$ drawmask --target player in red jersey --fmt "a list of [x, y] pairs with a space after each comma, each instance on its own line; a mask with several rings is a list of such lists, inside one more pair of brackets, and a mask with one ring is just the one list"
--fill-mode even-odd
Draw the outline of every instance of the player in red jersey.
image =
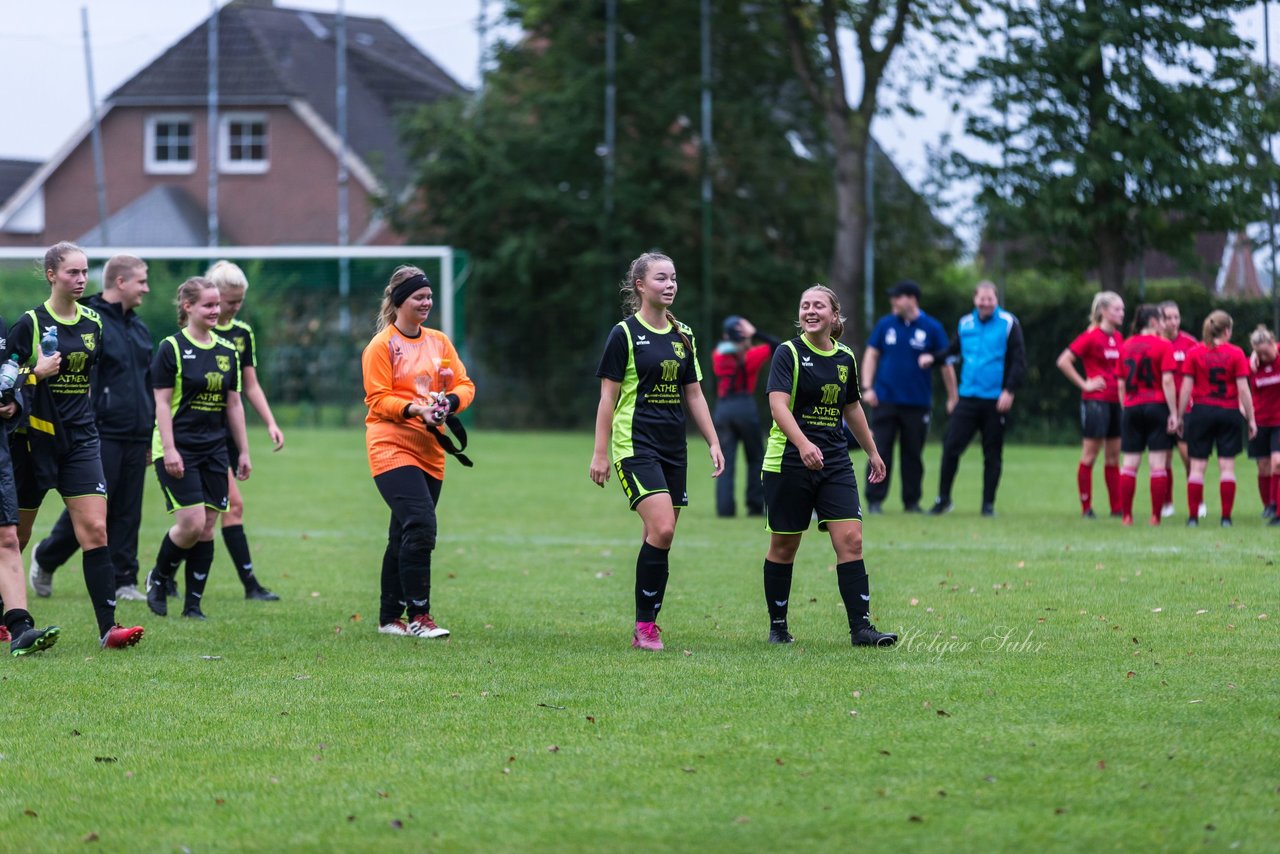
[[1259, 325], [1250, 336], [1252, 350], [1250, 384], [1258, 427], [1257, 434], [1248, 442], [1248, 455], [1257, 462], [1259, 493], [1264, 506], [1263, 519], [1271, 519], [1270, 525], [1280, 525], [1276, 512], [1277, 504], [1280, 499], [1280, 359], [1274, 336], [1265, 326]]
[[1203, 499], [1203, 479], [1210, 453], [1217, 447], [1222, 508], [1221, 525], [1230, 528], [1236, 488], [1234, 457], [1242, 450], [1241, 429], [1241, 412], [1248, 427], [1248, 437], [1253, 439], [1257, 431], [1248, 379], [1250, 367], [1242, 349], [1230, 343], [1233, 323], [1230, 314], [1216, 309], [1204, 321], [1201, 346], [1188, 351], [1178, 404], [1178, 413], [1184, 413], [1183, 434], [1187, 440], [1190, 465], [1188, 487], [1189, 527], [1198, 525], [1196, 511]]
[[1122, 462], [1120, 484], [1124, 525], [1132, 526], [1136, 478], [1143, 449], [1147, 450], [1150, 469], [1151, 525], [1159, 525], [1167, 477], [1166, 465], [1177, 423], [1176, 412], [1175, 364], [1170, 343], [1160, 334], [1163, 323], [1160, 309], [1153, 305], [1140, 305], [1137, 311], [1132, 336], [1122, 344], [1117, 372], [1119, 389], [1124, 408], [1122, 415]]
[[[1176, 302], [1169, 300], [1159, 304], [1163, 320], [1162, 335], [1172, 343], [1174, 360], [1176, 364], [1175, 384], [1180, 387], [1187, 352], [1191, 349], [1199, 346], [1199, 340], [1181, 329], [1181, 317], [1179, 308]], [[1168, 475], [1165, 486], [1166, 490], [1161, 513], [1163, 517], [1172, 516], [1175, 511], [1173, 500], [1172, 453], [1166, 465]], [[1178, 452], [1183, 464], [1184, 474], [1189, 473], [1189, 460], [1186, 441], [1179, 435], [1175, 437]], [[1204, 517], [1204, 505], [1198, 508], [1198, 516]]]
[[[1082, 453], [1077, 473], [1078, 490], [1084, 518], [1096, 518], [1092, 506], [1092, 470], [1100, 450], [1104, 452], [1104, 472], [1112, 517], [1121, 515], [1119, 464], [1121, 440], [1121, 411], [1116, 372], [1123, 340], [1120, 330], [1124, 320], [1124, 304], [1120, 296], [1108, 290], [1096, 295], [1092, 302], [1089, 327], [1058, 356], [1057, 366], [1070, 381], [1081, 390]], [[1083, 363], [1084, 377], [1080, 374], [1075, 365], [1077, 358]]]

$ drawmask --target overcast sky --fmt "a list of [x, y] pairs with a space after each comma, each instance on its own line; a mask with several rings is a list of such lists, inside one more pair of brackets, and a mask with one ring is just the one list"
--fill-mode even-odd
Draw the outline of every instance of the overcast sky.
[[[96, 93], [99, 102], [210, 14], [212, 0], [0, 0], [0, 157], [43, 160], [54, 154], [89, 116], [80, 9], [88, 7]], [[346, 14], [384, 18], [466, 86], [476, 85], [479, 44], [475, 28], [481, 0], [346, 0]], [[936, 144], [943, 134], [961, 137], [961, 119], [937, 96], [917, 91], [912, 99], [925, 114], [917, 120], [895, 115], [878, 118], [872, 132], [914, 184], [919, 184], [926, 167], [926, 146]], [[1241, 33], [1257, 42], [1261, 59], [1262, 6], [1240, 18]], [[278, 0], [277, 5], [335, 13], [339, 0]], [[1280, 53], [1280, 8], [1271, 19], [1274, 49]], [[489, 0], [490, 16], [496, 16], [502, 0]]]

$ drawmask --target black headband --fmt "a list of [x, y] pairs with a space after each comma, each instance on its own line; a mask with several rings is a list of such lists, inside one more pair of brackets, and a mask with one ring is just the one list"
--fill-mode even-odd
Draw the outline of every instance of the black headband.
[[394, 306], [398, 308], [415, 292], [420, 289], [431, 285], [429, 280], [424, 274], [417, 274], [395, 286], [392, 292], [391, 297]]

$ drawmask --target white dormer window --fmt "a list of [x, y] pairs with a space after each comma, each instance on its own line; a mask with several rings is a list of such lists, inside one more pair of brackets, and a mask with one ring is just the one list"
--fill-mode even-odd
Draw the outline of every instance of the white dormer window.
[[265, 173], [269, 166], [267, 124], [266, 115], [258, 113], [225, 113], [220, 118], [219, 170], [228, 173]]
[[145, 126], [145, 171], [150, 174], [190, 174], [195, 171], [195, 155], [192, 116], [181, 112], [148, 115]]

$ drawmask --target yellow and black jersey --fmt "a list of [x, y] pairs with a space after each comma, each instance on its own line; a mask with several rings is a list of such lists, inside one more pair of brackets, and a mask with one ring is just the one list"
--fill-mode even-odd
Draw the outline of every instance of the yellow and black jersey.
[[[828, 351], [817, 350], [801, 335], [778, 347], [774, 355], [767, 387], [767, 393], [784, 392], [791, 396], [790, 410], [804, 435], [822, 451], [826, 466], [851, 466], [843, 426], [844, 408], [860, 400], [856, 358], [850, 348], [836, 341], [833, 349]], [[804, 468], [799, 452], [775, 422], [771, 428], [762, 469], [773, 472]]]
[[16, 354], [22, 367], [30, 368], [34, 366], [40, 351], [40, 339], [51, 326], [57, 330], [59, 351], [62, 360], [59, 373], [45, 381], [54, 412], [46, 413], [33, 406], [31, 426], [41, 430], [46, 422], [56, 422], [65, 434], [63, 438], [73, 443], [98, 437], [95, 414], [91, 399], [90, 375], [101, 354], [102, 324], [98, 314], [90, 308], [77, 304], [75, 317], [61, 318], [53, 315], [47, 302], [34, 309], [24, 312], [13, 325], [8, 335], [3, 359], [8, 360], [11, 354]]
[[663, 330], [653, 329], [635, 314], [613, 326], [595, 375], [621, 383], [621, 388], [612, 423], [611, 455], [613, 462], [635, 456], [652, 457], [676, 465], [684, 465], [687, 457], [684, 407], [684, 387], [702, 380], [693, 334], [685, 324], [669, 325]]
[[[151, 365], [152, 387], [156, 389], [173, 388], [171, 410], [175, 448], [185, 456], [225, 455], [228, 434], [226, 414], [227, 393], [240, 391], [240, 367], [235, 345], [215, 334], [206, 345], [192, 340], [185, 329], [161, 341]], [[153, 435], [153, 456], [159, 458], [164, 454], [158, 427]]]
[[241, 369], [248, 367], [256, 368], [256, 341], [252, 327], [247, 323], [241, 320], [233, 318], [228, 324], [217, 326], [213, 330], [216, 335], [231, 343], [235, 348], [239, 357]]

